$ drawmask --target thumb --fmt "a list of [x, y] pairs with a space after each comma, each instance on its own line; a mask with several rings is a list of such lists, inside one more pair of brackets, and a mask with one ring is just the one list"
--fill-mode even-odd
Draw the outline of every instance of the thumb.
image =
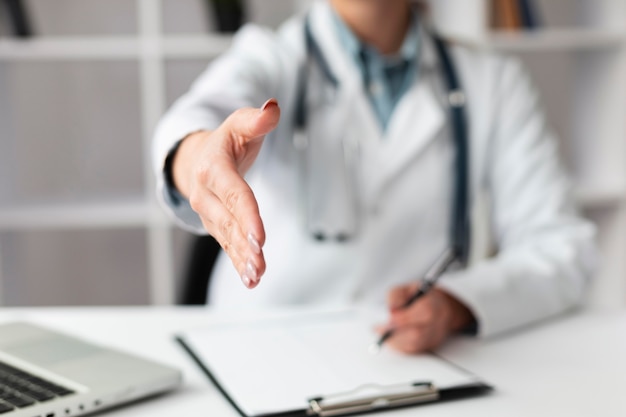
[[232, 113], [224, 122], [220, 127], [241, 145], [245, 145], [252, 140], [262, 137], [272, 131], [278, 124], [280, 117], [280, 110], [277, 100], [273, 98], [264, 103], [261, 108], [242, 108]]

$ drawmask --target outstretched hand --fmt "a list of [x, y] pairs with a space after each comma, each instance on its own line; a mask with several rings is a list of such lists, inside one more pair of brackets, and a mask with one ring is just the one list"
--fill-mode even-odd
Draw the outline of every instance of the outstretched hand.
[[173, 159], [172, 171], [175, 184], [180, 193], [188, 199], [193, 210], [198, 213], [205, 228], [219, 243], [228, 255], [246, 287], [253, 288], [257, 286], [266, 266], [262, 250], [265, 240], [265, 233], [256, 199], [251, 189], [243, 177], [258, 156], [264, 137], [277, 126], [280, 116], [280, 109], [276, 100], [271, 98], [260, 108], [245, 108], [235, 111], [215, 131], [201, 131], [188, 135], [181, 143]]

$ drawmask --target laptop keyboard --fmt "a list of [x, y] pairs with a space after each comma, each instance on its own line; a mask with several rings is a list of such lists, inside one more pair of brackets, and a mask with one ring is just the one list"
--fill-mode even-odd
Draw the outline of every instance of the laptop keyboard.
[[52, 400], [53, 398], [62, 397], [75, 392], [71, 390], [26, 372], [0, 361], [0, 415], [17, 409], [27, 407], [37, 403]]

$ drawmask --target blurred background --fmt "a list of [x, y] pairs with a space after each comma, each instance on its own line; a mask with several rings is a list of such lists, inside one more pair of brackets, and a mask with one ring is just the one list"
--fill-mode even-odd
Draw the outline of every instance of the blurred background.
[[[0, 306], [76, 305], [133, 305], [181, 303], [192, 237], [174, 226], [164, 215], [156, 202], [149, 158], [151, 137], [156, 123], [167, 107], [182, 94], [212, 59], [229, 46], [238, 17], [219, 15], [215, 6], [227, 4], [226, 0], [0, 0]], [[626, 0], [431, 0], [434, 20], [440, 31], [459, 42], [521, 57], [542, 94], [548, 117], [559, 137], [563, 161], [572, 176], [583, 213], [598, 226], [601, 261], [588, 301], [593, 307], [616, 308], [626, 303]], [[276, 28], [285, 18], [306, 8], [309, 0], [241, 0], [241, 19]], [[520, 8], [516, 16], [502, 10], [516, 3]]]

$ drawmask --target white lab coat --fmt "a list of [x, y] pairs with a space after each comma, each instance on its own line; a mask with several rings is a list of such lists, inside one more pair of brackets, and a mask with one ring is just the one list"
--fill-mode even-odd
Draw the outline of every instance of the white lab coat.
[[[268, 268], [256, 290], [245, 289], [227, 256], [219, 258], [211, 283], [210, 302], [218, 306], [245, 308], [290, 304], [336, 305], [354, 303], [383, 305], [389, 288], [418, 279], [449, 243], [453, 171], [453, 149], [441, 79], [431, 38], [423, 32], [419, 76], [398, 104], [386, 130], [383, 134], [363, 88], [357, 67], [338, 42], [328, 3], [315, 3], [310, 13], [312, 33], [341, 85], [337, 94], [325, 100], [329, 87], [323, 77], [312, 77], [309, 93], [311, 101], [327, 100], [324, 106], [311, 105], [308, 124], [313, 138], [329, 149], [336, 150], [338, 142], [347, 135], [358, 142], [359, 152], [354, 184], [359, 206], [358, 235], [346, 243], [316, 241], [306, 230], [301, 217], [297, 160], [293, 145], [296, 73], [304, 58], [303, 17], [295, 17], [276, 32], [249, 24], [239, 32], [230, 51], [212, 63], [187, 93], [168, 111], [157, 128], [154, 146], [154, 161], [160, 195], [167, 209], [184, 228], [204, 234], [200, 221], [187, 204], [175, 207], [164, 188], [163, 165], [167, 154], [177, 141], [195, 130], [216, 128], [234, 109], [249, 106], [258, 107], [270, 97], [277, 97], [283, 113], [278, 128], [266, 138], [260, 154], [247, 178], [256, 195], [267, 236], [264, 252]], [[474, 222], [474, 236], [487, 237], [497, 250], [497, 256], [485, 258], [475, 243], [472, 264], [465, 270], [452, 271], [442, 278], [439, 284], [468, 305], [478, 319], [480, 335], [490, 335], [563, 312], [580, 303], [592, 270], [594, 228], [576, 214], [569, 183], [560, 165], [557, 144], [547, 128], [534, 89], [517, 61], [455, 46], [451, 52], [467, 96], [471, 155], [472, 216], [477, 218], [476, 203], [488, 200], [488, 230]], [[332, 150], [322, 162], [325, 172], [333, 177], [344, 165]], [[326, 198], [331, 202], [343, 192], [340, 186], [329, 189]]]

